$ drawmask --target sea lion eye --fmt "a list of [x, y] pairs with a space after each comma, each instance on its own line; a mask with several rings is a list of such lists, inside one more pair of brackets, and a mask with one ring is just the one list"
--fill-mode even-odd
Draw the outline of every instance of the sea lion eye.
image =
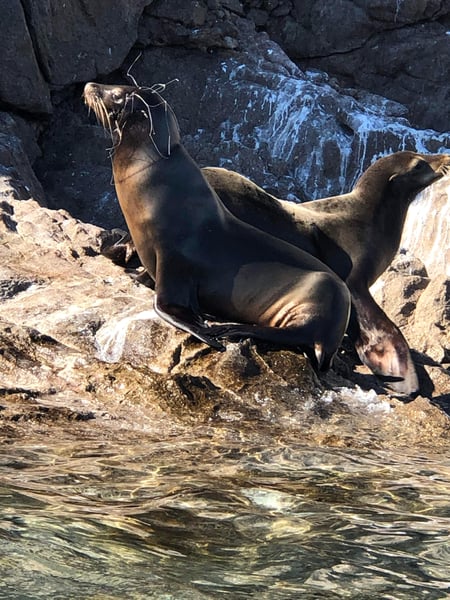
[[413, 169], [416, 171], [417, 171], [421, 170], [424, 166], [425, 165], [429, 164], [422, 160], [421, 160], [419, 161], [418, 161], [416, 165], [415, 165]]
[[122, 104], [124, 100], [123, 96], [121, 93], [115, 92], [113, 91], [111, 94], [112, 100], [118, 104]]

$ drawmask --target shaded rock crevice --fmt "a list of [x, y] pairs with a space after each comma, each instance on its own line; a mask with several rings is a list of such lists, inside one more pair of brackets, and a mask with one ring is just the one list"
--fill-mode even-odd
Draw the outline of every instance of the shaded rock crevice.
[[39, 34], [34, 27], [32, 17], [30, 13], [30, 0], [20, 0], [23, 12], [28, 34], [32, 43], [33, 51], [35, 59], [43, 79], [48, 85], [50, 82], [50, 74], [47, 68], [44, 60], [39, 50]]

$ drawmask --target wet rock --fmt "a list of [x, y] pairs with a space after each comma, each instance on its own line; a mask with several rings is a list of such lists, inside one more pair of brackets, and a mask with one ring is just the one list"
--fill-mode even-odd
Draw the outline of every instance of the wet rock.
[[[352, 96], [340, 93], [327, 82], [301, 72], [265, 34], [258, 34], [239, 28], [240, 52], [220, 50], [211, 54], [179, 47], [147, 48], [133, 68], [133, 76], [142, 84], [171, 82], [164, 91], [164, 96], [174, 109], [180, 124], [184, 144], [200, 166], [217, 165], [238, 171], [283, 199], [303, 200], [341, 193], [350, 189], [356, 179], [373, 161], [374, 157], [402, 148], [433, 152], [443, 151], [450, 143], [449, 135], [415, 130], [402, 118], [391, 116], [392, 106], [380, 97], [367, 108]], [[65, 207], [75, 216], [110, 229], [124, 226], [110, 181], [110, 162], [106, 150], [108, 144], [99, 128], [90, 125], [81, 103], [60, 106], [55, 117], [55, 124], [48, 128], [43, 139], [44, 156], [36, 166], [53, 207]]]
[[[403, 411], [403, 403], [373, 391], [363, 391], [352, 379], [351, 368], [345, 375], [316, 378], [306, 358], [292, 351], [248, 341], [227, 344], [225, 352], [218, 352], [158, 319], [152, 310], [153, 292], [137, 283], [119, 267], [98, 253], [102, 230], [74, 219], [64, 212], [40, 207], [35, 201], [10, 199], [2, 211], [16, 223], [13, 228], [0, 219], [0, 278], [3, 295], [0, 305], [0, 436], [24, 435], [25, 429], [49, 433], [54, 427], [70, 428], [70, 435], [84, 427], [83, 433], [101, 429], [104, 435], [113, 435], [116, 430], [156, 430], [163, 422], [165, 430], [204, 425], [223, 432], [219, 435], [251, 435], [263, 431], [285, 438], [290, 436], [305, 443], [345, 446], [377, 446], [413, 443], [417, 445], [444, 443], [449, 421], [445, 413], [423, 398], [415, 414]], [[441, 394], [436, 399], [445, 406], [445, 397]]]

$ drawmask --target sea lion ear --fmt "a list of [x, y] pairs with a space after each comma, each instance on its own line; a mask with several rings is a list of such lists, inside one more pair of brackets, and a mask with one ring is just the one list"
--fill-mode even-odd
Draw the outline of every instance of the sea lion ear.
[[394, 180], [398, 177], [398, 173], [396, 173], [392, 174], [389, 178], [389, 181], [393, 181]]

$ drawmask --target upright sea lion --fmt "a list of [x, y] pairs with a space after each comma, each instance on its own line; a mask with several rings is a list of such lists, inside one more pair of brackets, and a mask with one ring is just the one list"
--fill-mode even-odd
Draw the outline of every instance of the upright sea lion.
[[[346, 331], [350, 309], [350, 297], [347, 287], [331, 270], [317, 259], [292, 245], [239, 220], [221, 202], [181, 143], [176, 118], [167, 103], [154, 89], [131, 86], [109, 86], [89, 82], [84, 89], [85, 101], [113, 137], [113, 169], [115, 185], [121, 207], [141, 261], [155, 282], [155, 310], [162, 318], [216, 348], [222, 348], [217, 337], [249, 337], [301, 348], [316, 369], [328, 369]], [[234, 322], [210, 326], [205, 321], [206, 315], [217, 320], [230, 320]]]
[[404, 151], [378, 159], [361, 176], [350, 193], [299, 204], [279, 200], [239, 174], [221, 168], [204, 168], [203, 174], [231, 212], [239, 218], [312, 254], [329, 266], [347, 285], [351, 293], [353, 310], [348, 332], [362, 361], [399, 393], [410, 394], [418, 390], [418, 381], [407, 343], [400, 331], [377, 304], [368, 289], [388, 266], [398, 250], [407, 209], [417, 193], [450, 171], [450, 154], [426, 155]]

